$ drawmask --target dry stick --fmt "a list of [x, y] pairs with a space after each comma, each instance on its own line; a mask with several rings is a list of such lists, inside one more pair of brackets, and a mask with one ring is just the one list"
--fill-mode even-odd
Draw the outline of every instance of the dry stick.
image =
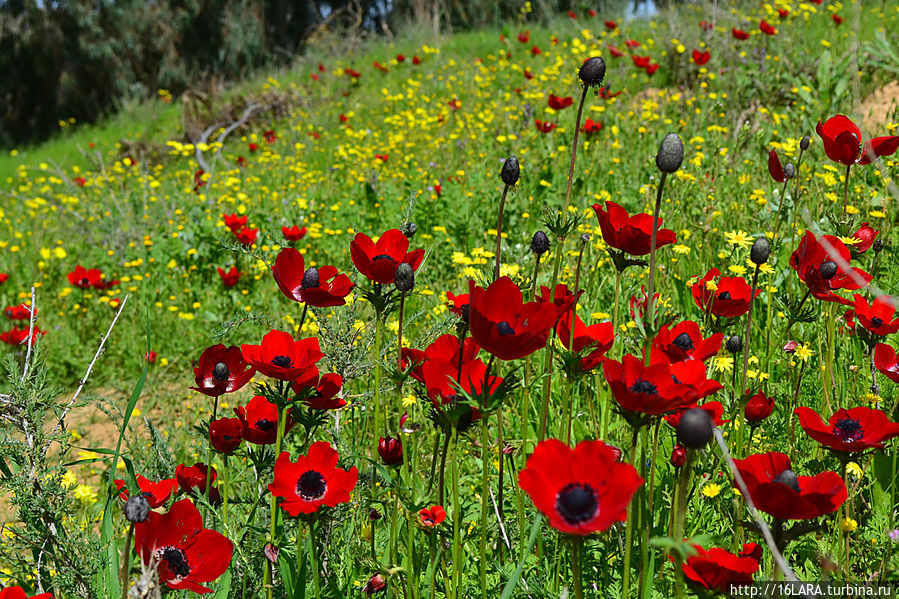
[[57, 422], [51, 434], [49, 439], [41, 450], [41, 459], [45, 456], [51, 444], [53, 435], [65, 424], [65, 418], [77, 399], [84, 387], [91, 373], [93, 368], [99, 357], [103, 352], [104, 346], [120, 316], [130, 296], [126, 295], [123, 299], [106, 333], [102, 338], [98, 348], [86, 371], [85, 375], [81, 380], [78, 388], [64, 409]]
[[32, 353], [35, 315], [36, 314], [35, 295], [35, 287], [32, 285], [31, 292], [30, 319], [26, 353], [21, 381], [24, 382], [28, 374], [30, 358]]

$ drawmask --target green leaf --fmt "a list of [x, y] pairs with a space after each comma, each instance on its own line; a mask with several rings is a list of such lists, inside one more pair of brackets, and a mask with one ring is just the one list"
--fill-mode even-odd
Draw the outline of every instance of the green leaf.
[[538, 534], [542, 528], [543, 519], [542, 515], [538, 514], [535, 519], [530, 532], [528, 542], [527, 549], [523, 552], [523, 556], [511, 577], [504, 586], [500, 599], [509, 599], [512, 595], [518, 583], [526, 561], [531, 556]]

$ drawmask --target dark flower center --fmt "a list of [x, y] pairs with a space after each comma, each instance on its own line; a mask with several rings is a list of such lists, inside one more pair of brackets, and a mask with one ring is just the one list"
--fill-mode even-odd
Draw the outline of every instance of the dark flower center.
[[819, 267], [819, 273], [822, 279], [829, 280], [833, 278], [837, 273], [837, 265], [833, 260], [828, 260], [821, 263]]
[[598, 515], [599, 507], [594, 489], [589, 485], [578, 483], [569, 483], [557, 494], [555, 506], [559, 513], [568, 524], [575, 525], [583, 523], [593, 519]]
[[90, 284], [90, 283], [89, 279], [85, 277], [80, 280], [80, 284], [83, 286], [86, 286]]
[[320, 283], [318, 268], [311, 267], [306, 270], [302, 281], [301, 288], [304, 289], [315, 288], [319, 287]]
[[788, 468], [776, 476], [773, 480], [773, 482], [782, 484], [788, 486], [799, 494], [800, 490], [798, 481], [798, 477], [795, 472]]
[[221, 362], [215, 364], [212, 375], [214, 380], [221, 382], [227, 381], [229, 377], [229, 370], [226, 364]]
[[685, 352], [694, 350], [694, 345], [690, 336], [686, 333], [682, 333], [674, 339], [672, 343], [676, 346]]
[[282, 355], [278, 355], [271, 359], [271, 364], [283, 368], [290, 368], [293, 364], [292, 359], [288, 356]]
[[879, 317], [874, 316], [876, 317], [874, 317], [870, 319], [872, 327], [875, 328], [880, 328], [883, 324], [883, 320]]
[[255, 428], [267, 432], [274, 430], [275, 426], [276, 426], [276, 422], [266, 419], [258, 419], [255, 424]]
[[372, 258], [372, 261], [386, 260], [395, 261], [391, 256], [385, 254], [381, 254]]
[[729, 300], [731, 299], [731, 295], [728, 291], [724, 291], [718, 295], [718, 299], [721, 300]]
[[641, 393], [649, 395], [653, 395], [657, 393], [657, 387], [650, 382], [642, 379], [637, 379], [634, 383], [629, 389], [630, 392], [635, 393]]
[[496, 325], [500, 335], [514, 335], [514, 329], [505, 321], [501, 321]]
[[167, 561], [169, 569], [175, 575], [182, 578], [186, 576], [190, 573], [190, 568], [183, 550], [179, 548], [170, 546], [162, 550], [161, 559]]
[[326, 481], [322, 474], [314, 470], [307, 471], [299, 478], [296, 489], [297, 494], [306, 501], [313, 501], [321, 499], [325, 494], [327, 486]]
[[864, 431], [858, 419], [846, 418], [838, 421], [834, 424], [832, 431], [841, 441], [846, 442], [858, 441], [864, 437]]

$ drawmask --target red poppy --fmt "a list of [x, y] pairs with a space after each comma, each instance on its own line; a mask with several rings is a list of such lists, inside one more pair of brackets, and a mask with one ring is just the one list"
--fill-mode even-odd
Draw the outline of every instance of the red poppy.
[[838, 15], [836, 14], [832, 14], [832, 19], [836, 26], [840, 26], [843, 23], [844, 19]]
[[379, 70], [386, 73], [390, 70], [385, 66], [374, 60], [373, 65], [374, 67]]
[[747, 421], [751, 423], [756, 423], [767, 419], [773, 412], [775, 405], [775, 401], [774, 397], [768, 397], [761, 390], [748, 400], [744, 409], [744, 415]]
[[251, 142], [248, 145], [248, 149], [251, 153], [256, 151], [257, 149], [258, 151], [258, 144]]
[[[640, 292], [631, 297], [629, 301], [629, 312], [633, 320], [638, 321], [642, 320], [649, 300], [645, 286], [641, 286]], [[658, 305], [660, 294], [657, 292], [653, 294], [653, 304]]]
[[437, 526], [443, 522], [446, 517], [446, 513], [443, 507], [439, 505], [435, 505], [428, 508], [426, 508], [419, 511], [419, 521], [421, 525], [427, 528], [432, 528]]
[[711, 56], [709, 51], [700, 52], [699, 50], [694, 49], [692, 53], [692, 57], [694, 62], [697, 66], [701, 66], [706, 64], [710, 59]]
[[277, 140], [277, 136], [274, 130], [267, 130], [263, 132], [263, 137], [267, 143], [271, 144]]
[[714, 29], [714, 24], [705, 20], [701, 20], [699, 23], [700, 28], [705, 31], [710, 31]]
[[0, 284], [2, 284], [9, 280], [9, 276], [8, 273], [0, 272]]
[[420, 57], [416, 55], [414, 57], [413, 55], [412, 63], [415, 65], [420, 65], [422, 61]]
[[227, 288], [235, 286], [238, 282], [242, 274], [238, 270], [235, 266], [232, 266], [230, 270], [226, 271], [220, 267], [217, 268], [218, 273], [222, 281], [223, 285]]
[[618, 58], [622, 57], [626, 54], [625, 53], [616, 47], [610, 45], [609, 48], [610, 53], [613, 57]]
[[460, 109], [462, 105], [460, 100], [454, 98], [447, 103], [450, 108], [455, 111]]
[[777, 182], [783, 183], [787, 180], [783, 168], [776, 150], [773, 149], [769, 151], [768, 166], [769, 173], [773, 179]]
[[329, 307], [345, 305], [346, 301], [345, 297], [350, 294], [355, 286], [345, 274], [339, 274], [336, 267], [328, 265], [306, 269], [303, 255], [295, 248], [285, 248], [280, 251], [272, 268], [275, 280], [283, 294], [289, 299], [315, 307]]
[[291, 384], [292, 391], [310, 408], [316, 410], [323, 410], [338, 409], [347, 405], [346, 401], [338, 395], [342, 389], [343, 379], [340, 375], [333, 373], [328, 373], [320, 376], [317, 367], [312, 367], [299, 379]]
[[556, 124], [548, 121], [543, 121], [539, 119], [536, 119], [535, 122], [537, 130], [542, 133], [548, 133], [554, 130], [557, 126]]
[[240, 348], [236, 346], [226, 347], [222, 344], [217, 344], [204, 350], [200, 357], [198, 364], [194, 369], [196, 387], [190, 388], [211, 397], [234, 392], [246, 385], [255, 373], [255, 368], [247, 363], [244, 359]]
[[730, 318], [740, 316], [748, 312], [752, 299], [757, 298], [761, 291], [757, 289], [753, 296], [751, 286], [741, 277], [720, 277], [720, 271], [713, 267], [705, 276], [693, 283], [691, 291], [695, 304], [704, 312], [709, 312], [717, 316]]
[[469, 302], [469, 294], [465, 294], [455, 295], [450, 292], [447, 292], [447, 307], [452, 313], [466, 321], [468, 320]]
[[[454, 404], [458, 400], [459, 388], [474, 397], [494, 394], [504, 379], [493, 375], [487, 377], [487, 367], [481, 359], [474, 357], [479, 348], [474, 342], [470, 344], [467, 338], [464, 349], [460, 356], [458, 339], [451, 335], [444, 335], [441, 344], [446, 349], [449, 358], [436, 355], [426, 358], [420, 367], [420, 380], [424, 384], [429, 399], [437, 410], [442, 410], [443, 406]], [[473, 409], [472, 420], [479, 417], [479, 413]], [[451, 339], [455, 339], [455, 348], [452, 343]], [[425, 354], [433, 349], [429, 347]]]
[[227, 454], [234, 452], [240, 445], [243, 440], [243, 426], [240, 418], [222, 418], [210, 422], [208, 436], [210, 442], [212, 446], [216, 451]]
[[548, 100], [548, 106], [554, 110], [561, 110], [570, 106], [573, 104], [573, 99], [571, 96], [565, 97], [560, 97], [550, 93]]
[[375, 158], [383, 162], [387, 162], [389, 159], [389, 155], [387, 154], [379, 154], [375, 153]]
[[535, 45], [531, 49], [531, 54], [535, 56], [541, 54], [541, 51], [539, 47]]
[[652, 75], [657, 71], [660, 66], [658, 63], [653, 63], [646, 67], [645, 70], [648, 75]]
[[532, 72], [531, 72], [529, 68], [525, 68], [524, 73], [523, 73], [526, 80], [532, 80], [534, 76]]
[[597, 16], [597, 12], [593, 9], [588, 9], [588, 15], [591, 17], [595, 17]]
[[541, 286], [540, 291], [537, 295], [538, 302], [544, 302], [553, 304], [557, 311], [557, 320], [567, 313], [570, 314], [576, 302], [583, 293], [582, 289], [575, 294], [570, 290], [566, 284], [561, 283], [556, 285], [552, 294], [547, 286]]
[[899, 423], [893, 423], [885, 413], [880, 410], [866, 407], [859, 407], [839, 410], [831, 417], [826, 425], [818, 414], [809, 407], [799, 406], [794, 411], [807, 435], [830, 449], [842, 452], [858, 452], [870, 449], [883, 449], [885, 441], [899, 436]]
[[782, 453], [771, 452], [762, 454], [754, 454], [742, 460], [734, 460], [737, 468], [756, 507], [774, 517], [783, 520], [811, 519], [836, 511], [847, 499], [847, 489], [840, 475], [835, 472], [829, 471], [813, 476], [797, 476], [792, 469], [790, 458]]
[[357, 233], [350, 245], [351, 258], [357, 269], [372, 282], [382, 284], [391, 284], [395, 282], [395, 275], [397, 267], [400, 263], [407, 263], [412, 267], [413, 271], [418, 269], [424, 257], [424, 249], [409, 250], [409, 239], [398, 229], [390, 229], [380, 236], [376, 243], [364, 233]]
[[45, 593], [34, 595], [29, 598], [24, 590], [18, 586], [10, 586], [12, 587], [7, 587], [0, 590], [0, 599], [53, 599], [52, 593]]
[[879, 232], [871, 227], [868, 222], [863, 222], [861, 226], [851, 235], [860, 242], [852, 246], [852, 249], [859, 253], [863, 253], [872, 247]]
[[570, 10], [567, 13], [570, 19], [576, 20], [577, 18], [577, 16], [575, 12]]
[[205, 186], [209, 178], [203, 176], [207, 173], [202, 169], [198, 169], [194, 174], [194, 185], [193, 189], [195, 192], [199, 190], [199, 188]]
[[318, 341], [315, 337], [297, 340], [288, 332], [273, 330], [264, 336], [260, 345], [242, 345], [241, 349], [244, 359], [255, 367], [261, 374], [278, 380], [291, 381], [297, 379], [323, 357]]
[[688, 409], [695, 408], [699, 408], [706, 411], [716, 426], [721, 426], [731, 421], [723, 419], [724, 411], [723, 405], [717, 401], [712, 401], [699, 405], [695, 405], [680, 409], [664, 417], [665, 422], [676, 430], [679, 426], [682, 415]]
[[881, 336], [894, 333], [899, 329], [899, 318], [893, 319], [896, 309], [895, 300], [889, 296], [877, 296], [870, 305], [861, 294], [855, 294], [853, 306], [859, 323], [870, 332]]
[[349, 118], [344, 114], [341, 113], [338, 118], [341, 123], [345, 123], [348, 122]]
[[348, 471], [336, 468], [339, 457], [338, 453], [327, 442], [319, 441], [311, 445], [306, 455], [300, 455], [295, 462], [291, 462], [288, 452], [282, 452], [276, 461], [274, 467], [274, 481], [267, 488], [276, 497], [283, 498], [279, 506], [292, 516], [314, 513], [322, 506], [332, 507], [350, 501], [350, 493], [357, 483], [358, 471], [354, 466]]
[[[259, 395], [253, 397], [247, 405], [234, 408], [234, 412], [242, 424], [242, 436], [249, 443], [257, 445], [273, 445], [276, 441], [279, 413], [277, 406], [269, 401], [263, 396]], [[288, 413], [285, 425], [285, 432], [289, 431], [294, 424]]]
[[[13, 346], [24, 345], [29, 338], [30, 325], [22, 328], [14, 327], [9, 331], [0, 333], [0, 341]], [[31, 344], [33, 344], [38, 335], [44, 336], [47, 333], [35, 326], [33, 330], [33, 334], [31, 338]]]
[[840, 114], [827, 119], [824, 123], [818, 122], [816, 129], [824, 144], [825, 153], [831, 160], [847, 166], [854, 164], [864, 165], [873, 162], [877, 157], [893, 155], [899, 148], [899, 136], [888, 136], [876, 137], [863, 144], [863, 138], [860, 130], [853, 121], [844, 115]]
[[469, 281], [470, 301], [470, 327], [472, 336], [481, 347], [501, 360], [512, 360], [522, 358], [546, 346], [550, 331], [557, 321], [558, 313], [554, 304], [547, 302], [524, 302], [521, 290], [507, 277], [501, 277], [492, 283], [486, 290], [477, 285], [473, 281]]
[[405, 61], [406, 59], [405, 55], [404, 55], [400, 53], [396, 55], [396, 60], [401, 63]]
[[650, 64], [651, 58], [648, 56], [642, 56], [632, 55], [632, 60], [635, 67], [642, 69], [646, 69]]
[[735, 555], [722, 548], [711, 548], [707, 550], [698, 545], [692, 545], [697, 553], [686, 560], [681, 567], [686, 578], [699, 586], [726, 594], [732, 592], [732, 587], [752, 584], [753, 576], [760, 568], [760, 561], [752, 555], [761, 553], [761, 548], [753, 542], [744, 545], [743, 550], [739, 555]]
[[[604, 211], [598, 203], [592, 206], [597, 216], [605, 244], [635, 256], [650, 254], [653, 216], [645, 213], [641, 213], [630, 216], [625, 209], [616, 203], [606, 200]], [[672, 230], [659, 228], [657, 234], [657, 248], [676, 242], [676, 235]], [[663, 220], [659, 218], [658, 225], [660, 228]]]
[[735, 39], [740, 40], [745, 40], [749, 38], [749, 33], [740, 29], [736, 28], [732, 28], [732, 35]]
[[[10, 306], [5, 308], [4, 312], [7, 317], [12, 320], [30, 320], [31, 316], [31, 309], [27, 304], [23, 303], [17, 306]], [[37, 315], [37, 310], [35, 310], [33, 314]]]
[[641, 43], [635, 40], [630, 39], [625, 42], [626, 46], [629, 48], [636, 48], [641, 46]]
[[760, 30], [767, 35], [776, 35], [777, 32], [774, 26], [770, 24], [766, 21], [763, 18], [760, 23]]
[[704, 362], [719, 351], [724, 337], [723, 333], [716, 333], [703, 340], [699, 325], [695, 321], [686, 320], [675, 326], [666, 325], [660, 329], [652, 343], [652, 349], [661, 351], [665, 355], [673, 362], [692, 360], [700, 360]]
[[403, 451], [402, 442], [399, 437], [395, 438], [389, 436], [387, 437], [380, 437], [378, 442], [377, 451], [384, 464], [390, 466], [400, 466], [403, 462]]
[[523, 31], [525, 32], [520, 32], [517, 37], [519, 42], [520, 42], [524, 44], [528, 43], [530, 40], [530, 32], [528, 31]]
[[[851, 257], [850, 251], [840, 239], [831, 235], [823, 235], [819, 241], [812, 232], [807, 230], [797, 249], [791, 254], [790, 265], [797, 273], [800, 279], [808, 285], [814, 295], [820, 299], [831, 296], [836, 297], [828, 301], [839, 301], [848, 305], [849, 301], [829, 293], [833, 289], [855, 290], [867, 285], [874, 277], [860, 268], [843, 269], [841, 264], [848, 264]], [[825, 262], [835, 263], [837, 273], [825, 280], [821, 275], [821, 269]], [[825, 242], [830, 249], [825, 249]]]
[[548, 517], [550, 526], [566, 534], [585, 535], [606, 530], [616, 522], [623, 522], [627, 515], [627, 507], [633, 495], [643, 482], [633, 465], [617, 461], [616, 452], [602, 441], [583, 441], [573, 449], [556, 439], [549, 439], [539, 443], [527, 461], [526, 468], [520, 472], [518, 478], [519, 486], [528, 494], [538, 510]]
[[248, 164], [246, 159], [242, 155], [237, 157], [237, 165], [241, 168], [245, 168]]
[[73, 183], [74, 183], [80, 187], [84, 187], [85, 186], [87, 182], [86, 178], [79, 176], [77, 176], [72, 179]]
[[896, 351], [889, 345], [882, 343], [878, 343], [874, 349], [874, 363], [877, 369], [895, 383], [899, 383], [899, 358]]
[[643, 360], [627, 353], [620, 362], [607, 358], [603, 363], [603, 373], [610, 387], [613, 397], [622, 408], [632, 413], [652, 415], [658, 415], [689, 407], [699, 400], [720, 390], [723, 386], [716, 381], [706, 377], [706, 370], [702, 361], [694, 360], [669, 364], [660, 354], [649, 366], [645, 366]]
[[600, 366], [604, 356], [611, 348], [614, 341], [614, 328], [611, 322], [596, 323], [588, 326], [575, 314], [574, 327], [574, 344], [571, 348], [571, 318], [572, 312], [569, 310], [562, 314], [556, 330], [560, 341], [565, 348], [583, 356], [579, 360], [578, 364], [581, 372], [588, 372]]
[[68, 274], [68, 279], [71, 284], [79, 288], [84, 289], [95, 287], [101, 283], [102, 273], [99, 269], [94, 268], [90, 269], [86, 269], [79, 264], [73, 271]]
[[603, 127], [603, 123], [600, 121], [595, 121], [591, 118], [587, 118], [581, 128], [581, 131], [589, 135], [601, 131]]
[[179, 464], [176, 468], [176, 473], [175, 477], [181, 491], [185, 493], [190, 493], [198, 489], [201, 493], [205, 491], [207, 484], [207, 477], [210, 486], [217, 480], [217, 473], [215, 467], [211, 468], [202, 463], [196, 463], [192, 466], [187, 466], [184, 464]]
[[604, 24], [607, 29], [612, 30], [617, 29], [618, 25], [615, 21], [611, 20], [607, 20], [603, 22], [605, 23]]
[[598, 93], [599, 97], [603, 99], [609, 99], [614, 98], [622, 94], [623, 90], [618, 90], [620, 91], [612, 93], [606, 86], [599, 87]]
[[190, 499], [182, 499], [174, 504], [166, 514], [151, 512], [147, 521], [135, 524], [135, 549], [145, 564], [156, 563], [160, 582], [164, 582], [170, 589], [184, 589], [199, 593], [209, 593], [211, 589], [200, 584], [216, 580], [228, 569], [233, 553], [233, 542], [214, 530], [204, 528], [201, 514]]
[[302, 239], [306, 235], [307, 231], [307, 227], [300, 227], [297, 225], [290, 227], [282, 227], [282, 234], [286, 241], [298, 241]]
[[223, 214], [222, 217], [227, 227], [235, 234], [245, 226], [248, 220], [248, 216], [239, 216], [235, 213], [229, 215]]
[[157, 352], [150, 350], [152, 351], [148, 351], [145, 355], [145, 361], [151, 364], [155, 363], [158, 355]]
[[253, 229], [248, 227], [244, 227], [238, 231], [234, 232], [234, 234], [237, 239], [242, 245], [249, 246], [255, 243], [258, 236], [258, 229]]
[[[142, 495], [147, 499], [150, 509], [157, 509], [167, 503], [175, 491], [178, 487], [178, 482], [176, 478], [163, 479], [157, 482], [153, 482], [142, 475], [137, 475], [136, 480], [139, 489]], [[129, 491], [124, 480], [116, 479], [114, 482], [122, 500], [127, 501], [130, 496]]]
[[350, 68], [346, 68], [348, 69], [345, 69], [345, 74], [354, 79], [358, 79], [361, 78], [361, 73], [360, 73], [354, 69]]
[[784, 19], [788, 17], [789, 13], [789, 11], [790, 10], [781, 8], [782, 9], [778, 9], [778, 15], [780, 19]]

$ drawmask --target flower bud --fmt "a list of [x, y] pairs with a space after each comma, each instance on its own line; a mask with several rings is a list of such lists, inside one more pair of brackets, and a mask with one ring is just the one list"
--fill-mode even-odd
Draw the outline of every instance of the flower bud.
[[417, 227], [416, 223], [410, 221], [405, 223], [402, 228], [402, 232], [405, 237], [411, 239], [417, 232]]
[[129, 498], [125, 505], [124, 510], [125, 516], [128, 521], [132, 523], [137, 523], [147, 521], [150, 509], [149, 502], [144, 495], [139, 494]]
[[833, 278], [837, 273], [838, 268], [836, 262], [831, 260], [828, 260], [821, 263], [819, 270], [820, 275], [823, 280], [829, 280]]
[[676, 468], [681, 468], [685, 464], [686, 460], [686, 448], [682, 445], [678, 444], [674, 446], [669, 462]]
[[395, 274], [395, 286], [397, 290], [403, 293], [411, 291], [414, 287], [414, 269], [407, 263], [403, 262], [398, 265]]
[[303, 279], [301, 284], [301, 288], [305, 290], [306, 289], [315, 288], [319, 287], [320, 283], [320, 279], [318, 269], [315, 267], [310, 267], [305, 271]]
[[663, 172], [668, 173], [674, 173], [679, 169], [682, 163], [684, 154], [684, 146], [680, 137], [675, 133], [669, 133], [663, 139], [660, 145], [656, 160], [657, 167]]
[[792, 179], [796, 175], [795, 166], [791, 163], [787, 163], [784, 167], [784, 177], [788, 180]]
[[795, 472], [788, 468], [776, 476], [772, 481], [776, 483], [780, 483], [789, 487], [798, 493], [800, 492], [800, 489], [798, 481], [798, 477]]
[[379, 520], [383, 517], [381, 513], [376, 509], [375, 508], [371, 508], [368, 515], [370, 523], [371, 522], [375, 522]]
[[590, 235], [586, 233], [585, 233], [581, 235], [581, 240], [584, 244], [588, 243], [590, 239]]
[[880, 239], [876, 239], [872, 245], [872, 248], [875, 253], [878, 253], [883, 250], [884, 246], [884, 242]]
[[810, 142], [810, 137], [806, 135], [801, 139], [800, 144], [800, 149], [804, 151], [808, 149]]
[[760, 266], [766, 262], [770, 255], [770, 245], [766, 237], [760, 237], [755, 239], [751, 249], [750, 258], [753, 263]]
[[579, 69], [578, 76], [585, 86], [600, 86], [603, 80], [606, 72], [606, 65], [604, 59], [600, 57], [591, 57], [582, 64]]
[[741, 338], [737, 335], [732, 335], [726, 340], [725, 345], [725, 349], [730, 353], [735, 354], [740, 352], [743, 348], [743, 343]]
[[386, 591], [387, 585], [385, 579], [379, 574], [374, 574], [369, 580], [363, 588], [362, 592], [369, 596], [378, 593]]
[[874, 245], [879, 232], [872, 227], [868, 222], [863, 222], [861, 226], [850, 236], [853, 238], [860, 241], [852, 247], [857, 252], [864, 253]]
[[542, 230], [538, 230], [534, 235], [532, 239], [530, 248], [532, 252], [540, 256], [547, 252], [550, 248], [550, 241], [547, 235]]
[[712, 437], [714, 429], [714, 423], [711, 417], [707, 411], [700, 408], [690, 408], [683, 413], [677, 428], [677, 437], [680, 443], [688, 448], [695, 449], [699, 449], [705, 446]]
[[515, 185], [518, 181], [520, 176], [520, 168], [518, 159], [514, 156], [511, 156], [504, 161], [501, 171], [501, 178], [504, 183], [509, 186]]
[[748, 401], [744, 409], [744, 415], [747, 421], [751, 423], [761, 422], [769, 417], [773, 411], [775, 403], [773, 397], [767, 397], [763, 392], [759, 391], [756, 395], [752, 396]]
[[382, 461], [389, 466], [400, 466], [403, 462], [403, 449], [401, 440], [397, 438], [388, 437], [379, 437], [377, 451]]

